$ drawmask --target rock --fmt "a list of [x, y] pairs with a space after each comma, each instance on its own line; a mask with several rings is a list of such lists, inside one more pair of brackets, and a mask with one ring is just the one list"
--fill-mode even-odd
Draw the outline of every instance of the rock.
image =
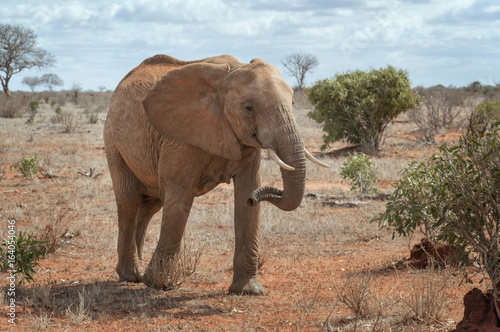
[[495, 306], [493, 302], [493, 295], [489, 292], [485, 294], [480, 290], [475, 287], [464, 296], [464, 318], [458, 323], [456, 329], [449, 332], [487, 332], [500, 331], [500, 323], [496, 313]]

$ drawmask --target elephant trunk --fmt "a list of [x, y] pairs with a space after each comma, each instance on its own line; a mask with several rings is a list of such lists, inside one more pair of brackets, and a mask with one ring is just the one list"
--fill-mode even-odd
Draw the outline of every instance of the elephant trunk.
[[306, 171], [305, 164], [305, 157], [303, 140], [299, 134], [296, 123], [291, 115], [287, 112], [283, 112], [273, 120], [271, 124], [275, 134], [273, 148], [281, 160], [288, 165], [294, 168], [294, 170], [281, 169], [283, 181], [283, 190], [270, 186], [260, 188], [252, 192], [247, 202], [253, 206], [262, 201], [268, 201], [282, 210], [289, 211], [296, 209], [300, 204], [304, 195]]

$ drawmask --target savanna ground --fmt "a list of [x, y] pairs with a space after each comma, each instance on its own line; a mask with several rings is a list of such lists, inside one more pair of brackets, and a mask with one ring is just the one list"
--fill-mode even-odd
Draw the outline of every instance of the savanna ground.
[[[12, 119], [0, 118], [0, 196], [0, 240], [7, 237], [8, 220], [15, 220], [16, 230], [57, 239], [57, 249], [41, 260], [33, 282], [16, 288], [16, 326], [9, 325], [6, 313], [6, 274], [1, 274], [3, 306], [0, 328], [22, 331], [61, 330], [136, 331], [450, 331], [463, 316], [463, 295], [474, 287], [484, 288], [479, 275], [466, 284], [459, 269], [453, 268], [419, 270], [395, 268], [397, 262], [409, 257], [409, 248], [422, 238], [416, 233], [412, 239], [392, 238], [392, 233], [368, 222], [384, 209], [384, 201], [368, 200], [356, 205], [323, 205], [324, 198], [306, 198], [295, 212], [283, 212], [269, 204], [262, 204], [259, 280], [268, 293], [264, 297], [228, 296], [227, 291], [232, 279], [233, 231], [233, 185], [222, 185], [196, 200], [190, 215], [185, 236], [189, 255], [201, 254], [195, 272], [175, 291], [161, 291], [149, 288], [142, 284], [119, 283], [115, 272], [117, 232], [116, 209], [110, 176], [106, 163], [102, 136], [106, 107], [92, 107], [92, 100], [87, 107], [65, 102], [59, 119], [49, 104], [42, 105], [32, 124], [26, 124], [28, 114]], [[399, 173], [412, 157], [422, 158], [433, 153], [438, 143], [454, 141], [459, 135], [458, 130], [452, 128], [437, 135], [435, 144], [420, 144], [414, 135], [416, 127], [406, 114], [390, 124], [382, 151], [373, 158], [378, 168], [378, 192], [390, 193]], [[324, 170], [308, 162], [306, 193], [345, 196], [347, 201], [361, 200], [338, 175], [346, 154], [332, 158], [320, 157], [332, 167]], [[307, 148], [317, 154], [322, 143], [322, 127], [307, 117], [308, 104], [298, 99], [295, 114]], [[10, 167], [23, 157], [36, 154], [42, 161], [41, 169], [53, 176], [27, 180]], [[262, 163], [262, 183], [281, 186], [280, 170], [275, 163], [265, 158]], [[145, 266], [151, 256], [159, 236], [160, 213], [151, 222], [145, 244]], [[342, 149], [346, 144], [337, 143], [331, 149]], [[94, 170], [91, 177], [79, 174], [88, 172]]]

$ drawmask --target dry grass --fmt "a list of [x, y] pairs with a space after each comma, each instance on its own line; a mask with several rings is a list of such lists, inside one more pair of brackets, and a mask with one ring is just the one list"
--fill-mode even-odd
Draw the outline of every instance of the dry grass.
[[441, 274], [425, 271], [421, 273], [417, 273], [411, 281], [410, 286], [411, 287], [406, 295], [399, 294], [400, 299], [410, 310], [410, 317], [416, 320], [431, 323], [444, 321], [448, 317], [448, 313], [449, 304], [447, 292], [449, 287], [449, 278], [450, 274], [446, 273]]
[[[434, 275], [434, 285], [408, 287], [418, 275], [412, 271], [379, 270], [390, 260], [409, 256], [405, 239], [391, 239], [391, 233], [367, 222], [384, 208], [384, 202], [370, 201], [368, 205], [348, 208], [322, 205], [320, 201], [305, 199], [296, 212], [284, 212], [267, 203], [262, 203], [259, 280], [269, 293], [263, 297], [227, 296], [227, 289], [231, 282], [234, 241], [232, 185], [222, 184], [206, 195], [195, 199], [186, 229], [186, 240], [193, 254], [184, 265], [194, 267], [178, 289], [165, 292], [146, 287], [142, 284], [118, 283], [115, 270], [117, 233], [115, 200], [103, 150], [102, 132], [105, 114], [95, 109], [101, 96], [81, 96], [79, 107], [63, 101], [64, 96], [51, 96], [65, 112], [74, 116], [76, 125], [70, 133], [65, 133], [61, 124], [51, 121], [55, 114], [50, 104], [43, 104], [32, 125], [25, 125], [27, 114], [20, 118], [0, 119], [0, 131], [6, 135], [0, 143], [0, 171], [6, 175], [0, 181], [1, 202], [0, 220], [15, 219], [17, 230], [28, 231], [51, 241], [56, 250], [41, 261], [34, 282], [18, 292], [19, 317], [17, 330], [108, 330], [193, 331], [278, 330], [325, 331], [328, 326], [346, 331], [438, 331], [445, 328], [440, 318], [446, 315], [455, 323], [461, 318], [461, 298], [473, 285], [459, 286], [460, 277], [447, 276], [449, 287], [440, 288], [439, 271], [428, 271], [419, 278], [427, 280]], [[388, 192], [410, 156], [432, 154], [432, 149], [398, 137], [412, 130], [413, 126], [403, 121], [393, 125], [383, 152], [374, 158], [379, 170], [379, 191]], [[308, 162], [306, 192], [350, 196], [348, 187], [341, 183], [339, 172], [345, 156], [332, 159], [320, 156], [331, 168], [319, 168]], [[33, 154], [42, 159], [44, 168], [56, 177], [30, 182], [16, 176], [9, 166], [24, 156]], [[296, 101], [296, 116], [307, 148], [317, 153], [322, 142], [321, 127], [307, 117], [308, 107], [304, 100]], [[369, 301], [364, 314], [357, 316], [338, 299], [338, 291], [352, 286], [352, 297], [367, 292]], [[413, 308], [429, 308], [439, 313], [439, 306], [424, 301], [443, 290], [452, 301], [446, 302], [451, 311], [417, 321]], [[151, 221], [145, 241], [143, 266], [150, 260], [159, 236], [161, 218], [159, 213]], [[263, 185], [282, 186], [281, 173], [276, 164], [265, 157], [261, 169]], [[90, 178], [77, 173], [91, 168], [101, 175]], [[86, 113], [97, 114], [98, 121], [89, 124]], [[0, 227], [0, 240], [6, 237], [7, 227]], [[344, 143], [335, 143], [333, 150], [345, 147]], [[0, 319], [0, 330], [7, 326], [5, 319]]]
[[203, 249], [192, 249], [190, 244], [189, 244], [184, 240], [180, 250], [176, 253], [165, 258], [157, 258], [160, 256], [153, 257], [150, 264], [151, 268], [155, 272], [152, 276], [151, 282], [153, 288], [166, 291], [175, 290], [185, 282], [190, 276], [196, 272], [197, 266], [203, 252]]

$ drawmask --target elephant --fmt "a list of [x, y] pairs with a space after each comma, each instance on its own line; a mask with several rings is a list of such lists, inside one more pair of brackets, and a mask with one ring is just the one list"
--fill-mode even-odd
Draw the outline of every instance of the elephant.
[[[221, 183], [234, 183], [234, 213], [235, 247], [233, 262], [233, 278], [228, 293], [260, 295], [265, 293], [257, 278], [260, 213], [260, 202], [267, 201], [286, 211], [294, 210], [300, 205], [304, 193], [306, 174], [306, 157], [323, 166], [328, 166], [317, 160], [306, 150], [292, 113], [293, 91], [274, 66], [259, 59], [254, 59], [249, 63], [240, 63], [235, 57], [224, 55], [193, 61], [183, 61], [161, 54], [146, 59], [123, 78], [113, 93], [103, 132], [105, 151], [117, 205], [118, 223], [118, 263], [116, 269], [120, 281], [141, 282], [151, 287], [160, 288], [153, 279], [166, 268], [169, 259], [179, 252], [189, 213], [195, 197], [205, 194]], [[261, 149], [268, 150], [272, 158], [280, 165], [283, 179], [283, 190], [269, 186], [260, 187]], [[142, 275], [141, 265], [146, 230], [151, 218], [163, 207], [159, 239], [152, 258]]]

